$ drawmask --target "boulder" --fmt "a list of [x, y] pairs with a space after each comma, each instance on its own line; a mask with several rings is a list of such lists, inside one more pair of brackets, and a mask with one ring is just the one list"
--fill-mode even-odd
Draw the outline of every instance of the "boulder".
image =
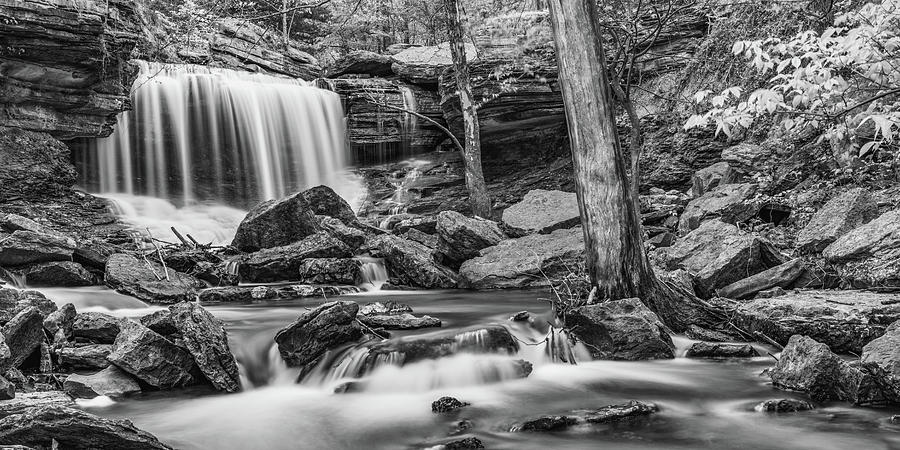
[[56, 304], [38, 291], [30, 290], [8, 289], [0, 287], [0, 323], [9, 321], [17, 314], [29, 307], [37, 308], [40, 313], [45, 316], [57, 310]]
[[593, 357], [598, 359], [631, 360], [659, 359], [674, 358], [674, 345], [667, 329], [655, 314], [637, 298], [631, 298], [575, 308], [565, 315], [566, 326], [572, 328], [576, 337], [587, 344]]
[[579, 270], [584, 263], [584, 239], [582, 231], [580, 227], [553, 231], [552, 233], [531, 235], [516, 239], [505, 240], [494, 246], [482, 250], [480, 256], [464, 262], [460, 268], [460, 274], [466, 286], [477, 289], [519, 288], [548, 286], [554, 281]]
[[64, 368], [75, 369], [103, 369], [110, 365], [107, 359], [114, 346], [107, 344], [94, 344], [77, 347], [66, 347], [61, 349], [57, 352], [59, 364]]
[[114, 366], [110, 366], [100, 371], [91, 375], [72, 374], [68, 376], [63, 384], [63, 388], [66, 393], [76, 398], [93, 398], [99, 396], [106, 396], [114, 398], [119, 398], [141, 392], [141, 387], [131, 376]]
[[37, 233], [29, 231], [18, 230], [7, 236], [0, 238], [0, 266], [12, 266], [53, 261], [64, 261], [71, 260], [76, 245], [74, 240], [55, 234]]
[[[411, 47], [391, 56], [393, 72], [402, 78], [413, 83], [427, 85], [437, 85], [443, 71], [453, 65], [449, 43], [442, 43], [436, 46], [429, 46]], [[467, 61], [472, 62], [477, 59], [477, 50], [473, 44], [466, 43], [466, 51]]]
[[455, 440], [442, 444], [441, 447], [445, 450], [473, 450], [482, 449], [486, 448], [481, 440], [476, 437], [469, 437]]
[[111, 288], [123, 294], [130, 295], [145, 301], [157, 303], [173, 303], [184, 300], [193, 300], [196, 296], [198, 290], [206, 287], [205, 283], [189, 275], [166, 268], [155, 262], [147, 260], [142, 261], [132, 255], [120, 253], [111, 256], [108, 260], [105, 273], [106, 284]]
[[311, 284], [336, 284], [357, 285], [360, 281], [360, 271], [362, 267], [362, 261], [352, 258], [310, 258], [305, 260], [300, 264], [298, 281]]
[[348, 53], [335, 61], [324, 69], [326, 77], [336, 77], [348, 74], [361, 74], [375, 76], [385, 76], [394, 75], [391, 68], [392, 62], [390, 56], [364, 50], [356, 50]]
[[309, 258], [350, 258], [352, 254], [348, 246], [328, 233], [318, 232], [286, 246], [265, 248], [242, 258], [237, 269], [242, 281], [255, 283], [279, 281], [295, 281], [300, 279], [300, 269], [303, 261]]
[[756, 216], [760, 207], [751, 201], [757, 190], [757, 185], [748, 183], [741, 184], [734, 184], [722, 185], [689, 202], [681, 216], [678, 229], [680, 234], [684, 235], [697, 228], [706, 220], [717, 219], [725, 223], [736, 224], [745, 222]]
[[412, 308], [409, 305], [391, 301], [385, 302], [376, 302], [368, 303], [360, 308], [358, 313], [360, 316], [381, 315], [399, 315], [413, 312]]
[[694, 286], [699, 295], [706, 297], [712, 296], [716, 290], [780, 264], [784, 262], [783, 258], [769, 242], [754, 234], [740, 231], [736, 226], [715, 220], [705, 222], [682, 238], [678, 240], [674, 246], [655, 250], [654, 258], [659, 266], [668, 271], [683, 269], [690, 273], [694, 281]]
[[[425, 234], [434, 235], [437, 233], [437, 216], [417, 216], [409, 214], [394, 216], [386, 221], [387, 228], [395, 235], [403, 235], [407, 233], [411, 230], [416, 230]], [[401, 220], [394, 222], [395, 217]]]
[[691, 345], [685, 355], [686, 357], [699, 358], [746, 358], [759, 356], [759, 353], [749, 344], [734, 344], [702, 342], [698, 342]]
[[30, 286], [42, 286], [67, 287], [90, 286], [96, 284], [96, 280], [95, 276], [81, 265], [72, 261], [56, 261], [52, 262], [33, 264], [17, 270], [17, 272], [25, 277], [26, 283]]
[[454, 211], [443, 211], [437, 215], [436, 231], [439, 239], [439, 248], [446, 257], [457, 265], [479, 255], [480, 250], [497, 244], [507, 238], [495, 222], [477, 217], [470, 218]]
[[0, 215], [0, 228], [11, 233], [15, 231], [28, 231], [40, 234], [57, 234], [45, 226], [39, 224], [33, 220], [27, 218], [16, 214], [7, 214], [5, 215]]
[[362, 292], [357, 286], [317, 286], [302, 284], [271, 286], [239, 286], [207, 289], [200, 293], [200, 302], [251, 302], [263, 300], [282, 299], [293, 299], [313, 297], [327, 298], [355, 294]]
[[530, 419], [514, 425], [510, 428], [510, 432], [548, 432], [561, 431], [575, 425], [615, 423], [624, 420], [647, 416], [656, 413], [659, 409], [655, 404], [636, 401], [631, 401], [624, 404], [611, 405], [592, 410], [579, 410], [563, 415], [551, 415]]
[[240, 376], [236, 360], [229, 347], [227, 335], [224, 325], [203, 307], [193, 302], [182, 302], [168, 307], [171, 314], [171, 321], [181, 338], [180, 343], [184, 345], [190, 353], [202, 373], [216, 389], [228, 392], [238, 392], [241, 388]]
[[829, 262], [836, 266], [839, 275], [842, 279], [849, 280], [855, 288], [876, 287], [900, 287], [900, 208], [883, 214], [879, 217], [850, 231], [825, 248], [823, 255]]
[[11, 415], [24, 413], [37, 407], [53, 406], [72, 407], [77, 407], [72, 398], [62, 391], [54, 390], [50, 391], [18, 392], [14, 398], [6, 401], [0, 402], [0, 416], [5, 417]]
[[406, 313], [405, 314], [371, 315], [360, 316], [359, 319], [365, 325], [372, 328], [379, 328], [389, 330], [406, 330], [436, 327], [441, 327], [441, 320], [430, 316], [423, 316], [419, 317]]
[[834, 351], [844, 353], [850, 352], [860, 354], [865, 344], [882, 335], [890, 324], [900, 319], [900, 294], [880, 294], [864, 291], [845, 291], [809, 290], [805, 291], [792, 291], [775, 298], [759, 298], [739, 304], [733, 313], [732, 319], [736, 325], [752, 333], [761, 333], [782, 345], [786, 344], [793, 334], [802, 334], [827, 345]]
[[868, 343], [862, 348], [861, 361], [874, 363], [881, 367], [888, 373], [896, 377], [900, 378], [900, 320], [894, 322], [886, 329], [884, 334]]
[[140, 323], [150, 329], [166, 337], [168, 337], [179, 332], [173, 320], [173, 316], [171, 310], [167, 309], [162, 309], [146, 315], [140, 318]]
[[869, 192], [863, 188], [855, 188], [844, 192], [831, 199], [816, 212], [808, 223], [800, 232], [796, 240], [796, 247], [805, 252], [820, 252], [843, 235], [877, 217], [877, 205]]
[[43, 326], [50, 336], [54, 336], [54, 342], [64, 342], [74, 338], [74, 324], [77, 314], [76, 310], [73, 304], [67, 303], [54, 312], [47, 315], [43, 322]]
[[755, 406], [754, 410], [758, 412], [777, 413], [787, 413], [805, 411], [814, 409], [813, 405], [806, 401], [794, 399], [771, 399], [762, 402]]
[[717, 295], [721, 297], [733, 299], [744, 299], [749, 298], [762, 291], [774, 288], [789, 288], [807, 270], [806, 263], [801, 259], [794, 259], [783, 264], [776, 266], [735, 282], [716, 291]]
[[0, 420], [0, 442], [12, 442], [37, 448], [104, 449], [156, 450], [171, 449], [152, 435], [135, 427], [130, 421], [102, 418], [74, 408], [55, 406], [45, 406], [31, 409], [19, 414], [9, 416]]
[[11, 382], [4, 377], [0, 376], [0, 400], [10, 400], [15, 398], [16, 390], [15, 384]]
[[701, 196], [720, 185], [730, 184], [736, 177], [730, 166], [727, 162], [721, 161], [699, 170], [695, 172], [692, 178], [692, 183], [691, 192], [692, 196], [696, 198]]
[[353, 227], [348, 226], [339, 219], [326, 216], [317, 216], [321, 227], [323, 231], [343, 242], [354, 252], [365, 243], [366, 237], [365, 232]]
[[458, 276], [451, 270], [435, 261], [432, 250], [422, 244], [386, 234], [374, 237], [367, 245], [373, 256], [384, 258], [390, 274], [402, 284], [429, 289], [442, 288], [455, 288], [458, 284]]
[[511, 206], [504, 211], [502, 217], [503, 223], [512, 228], [528, 233], [539, 233], [546, 234], [558, 229], [567, 229], [579, 225], [581, 221], [578, 202], [576, 193], [542, 190], [531, 190], [523, 197], [522, 201]]
[[153, 387], [161, 389], [168, 389], [185, 386], [194, 381], [191, 371], [194, 365], [194, 361], [190, 353], [157, 333], [142, 325], [131, 320], [124, 320], [121, 324], [121, 330], [115, 341], [113, 350], [108, 356], [108, 360], [114, 365], [138, 379]]
[[112, 344], [120, 332], [122, 321], [124, 320], [104, 313], [94, 312], [84, 312], [76, 315], [73, 325], [73, 335], [78, 339], [95, 343]]
[[296, 321], [282, 329], [276, 334], [275, 339], [282, 359], [291, 367], [302, 367], [314, 362], [327, 351], [341, 345], [355, 341], [362, 336], [362, 331], [355, 319], [360, 308], [355, 302], [347, 301], [326, 303], [310, 311], [303, 313]]
[[27, 307], [16, 315], [7, 323], [3, 327], [3, 333], [6, 344], [9, 347], [11, 355], [8, 361], [9, 366], [14, 368], [18, 367], [33, 353], [37, 350], [46, 339], [43, 330], [43, 323], [44, 317], [38, 309], [34, 307]]
[[4, 335], [0, 332], [0, 371], [4, 371], [10, 367], [10, 361], [12, 357], [12, 353], [10, 348], [6, 343]]
[[302, 196], [306, 201], [313, 214], [335, 218], [341, 220], [345, 225], [352, 226], [359, 226], [359, 221], [348, 202], [339, 195], [331, 188], [327, 186], [321, 185], [306, 190], [302, 192]]
[[446, 396], [432, 402], [431, 408], [433, 413], [445, 413], [452, 412], [469, 405], [471, 403], [461, 401], [453, 397]]
[[240, 250], [247, 252], [252, 252], [262, 249], [284, 246], [291, 244], [319, 232], [319, 224], [309, 203], [302, 192], [277, 200], [271, 200], [260, 203], [250, 210], [238, 227], [232, 245]]

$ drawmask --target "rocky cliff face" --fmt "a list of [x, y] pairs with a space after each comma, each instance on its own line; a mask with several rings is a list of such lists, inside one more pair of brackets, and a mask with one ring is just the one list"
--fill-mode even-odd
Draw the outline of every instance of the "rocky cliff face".
[[104, 136], [111, 133], [116, 114], [129, 107], [128, 89], [135, 73], [127, 61], [140, 33], [133, 0], [111, 0], [107, 2], [64, 0], [15, 0], [0, 2], [0, 101], [0, 121], [2, 125], [49, 133], [61, 139], [85, 136]]

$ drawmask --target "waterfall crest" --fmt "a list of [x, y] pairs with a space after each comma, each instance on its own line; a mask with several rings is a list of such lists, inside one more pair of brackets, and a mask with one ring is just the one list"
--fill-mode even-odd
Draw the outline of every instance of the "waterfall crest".
[[140, 61], [140, 73], [132, 89], [133, 110], [120, 114], [115, 132], [111, 136], [91, 142], [80, 163], [84, 186], [91, 191], [155, 197], [168, 200], [180, 206], [212, 202], [245, 208], [262, 200], [276, 198], [308, 187], [323, 184], [337, 188], [344, 184], [341, 175], [349, 158], [341, 103], [338, 94], [317, 88], [302, 80], [201, 66], [152, 63]]

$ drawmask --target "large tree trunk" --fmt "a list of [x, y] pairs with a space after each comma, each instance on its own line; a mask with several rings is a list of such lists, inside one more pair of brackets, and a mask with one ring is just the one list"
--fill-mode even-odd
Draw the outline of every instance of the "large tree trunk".
[[550, 0], [551, 21], [553, 26], [560, 79], [568, 126], [577, 192], [585, 238], [587, 271], [601, 299], [645, 298], [656, 283], [644, 251], [639, 217], [629, 183], [615, 125], [611, 94], [600, 36], [599, 22], [595, 0]]
[[468, 66], [466, 58], [465, 40], [467, 24], [467, 20], [458, 0], [444, 0], [444, 4], [448, 13], [450, 42], [451, 51], [464, 124], [465, 148], [462, 156], [464, 161], [466, 183], [469, 195], [470, 204], [474, 215], [490, 219], [492, 215], [491, 201], [488, 195], [482, 170], [480, 138], [480, 130], [475, 103], [470, 84]]

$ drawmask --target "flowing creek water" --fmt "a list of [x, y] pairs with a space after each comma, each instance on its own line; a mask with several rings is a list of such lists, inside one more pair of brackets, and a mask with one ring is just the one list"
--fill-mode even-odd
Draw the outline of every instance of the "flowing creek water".
[[[578, 449], [598, 447], [613, 448], [892, 449], [900, 448], [900, 432], [887, 419], [898, 410], [853, 408], [843, 404], [826, 405], [810, 412], [777, 415], [754, 412], [753, 407], [762, 400], [796, 396], [773, 389], [759, 373], [774, 363], [769, 355], [747, 360], [699, 360], [680, 357], [674, 360], [637, 362], [591, 361], [581, 355], [577, 365], [550, 362], [540, 346], [524, 345], [517, 355], [463, 354], [396, 367], [384, 366], [375, 370], [361, 392], [334, 394], [337, 380], [309, 376], [302, 384], [295, 384], [297, 372], [284, 366], [272, 345], [275, 332], [321, 301], [299, 300], [240, 305], [208, 305], [208, 309], [227, 324], [233, 349], [243, 369], [245, 392], [229, 395], [198, 389], [145, 394], [115, 403], [94, 400], [81, 406], [106, 417], [127, 418], [175, 447], [190, 449], [382, 449], [425, 448], [445, 442], [458, 420], [469, 419], [475, 426], [469, 430], [492, 449]], [[538, 342], [544, 334], [507, 320], [518, 311], [530, 310], [538, 325], [548, 318], [548, 304], [539, 299], [548, 295], [540, 291], [487, 292], [444, 291], [438, 292], [377, 292], [345, 297], [360, 303], [393, 300], [411, 305], [417, 315], [426, 314], [443, 319], [443, 329], [457, 330], [493, 323], [507, 324], [521, 341]], [[509, 433], [509, 426], [524, 419], [634, 400], [655, 402], [662, 408], [658, 414], [625, 424], [582, 427], [556, 433]], [[45, 289], [44, 293], [58, 302], [73, 302], [80, 311], [104, 311], [118, 316], [137, 317], [159, 308], [101, 288]], [[498, 368], [519, 358], [533, 362], [535, 371], [527, 378], [496, 381]], [[473, 403], [455, 414], [439, 415], [430, 412], [430, 402], [446, 394]], [[685, 338], [675, 338], [681, 356], [691, 341]], [[433, 333], [434, 329], [398, 333], [394, 336]]]

